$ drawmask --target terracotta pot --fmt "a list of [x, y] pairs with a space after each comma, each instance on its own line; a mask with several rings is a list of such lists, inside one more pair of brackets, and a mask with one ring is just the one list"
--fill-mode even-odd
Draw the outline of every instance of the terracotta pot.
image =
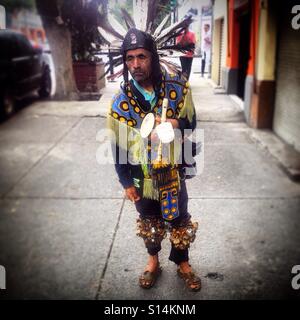
[[105, 87], [105, 77], [99, 79], [104, 72], [104, 62], [73, 62], [73, 69], [76, 83], [77, 87], [80, 92], [88, 92], [99, 93], [101, 88]]

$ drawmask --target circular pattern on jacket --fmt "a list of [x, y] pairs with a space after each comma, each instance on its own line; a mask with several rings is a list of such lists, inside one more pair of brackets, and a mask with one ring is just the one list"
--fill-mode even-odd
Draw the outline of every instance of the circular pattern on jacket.
[[172, 118], [174, 115], [174, 111], [170, 108], [168, 108], [167, 112], [167, 116], [168, 118]]
[[170, 90], [169, 94], [169, 98], [172, 100], [175, 100], [177, 98], [177, 94], [175, 90]]
[[120, 104], [120, 107], [122, 110], [127, 112], [129, 110], [129, 106], [127, 102], [126, 101], [122, 101]]
[[182, 99], [178, 104], [177, 107], [180, 109], [182, 109], [184, 105], [184, 103]]
[[131, 118], [132, 119], [127, 120], [127, 122], [128, 126], [132, 127], [136, 126], [137, 123], [136, 120]]
[[117, 112], [113, 112], [112, 114], [113, 118], [118, 119], [119, 118], [119, 114]]
[[136, 113], [140, 113], [141, 111], [139, 107], [137, 105], [134, 109], [134, 110]]

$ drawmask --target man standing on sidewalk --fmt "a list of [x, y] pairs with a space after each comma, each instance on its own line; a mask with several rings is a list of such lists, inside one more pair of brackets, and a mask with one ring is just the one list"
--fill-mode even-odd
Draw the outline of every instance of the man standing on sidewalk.
[[210, 25], [207, 23], [205, 23], [203, 28], [202, 41], [202, 47], [201, 52], [202, 50], [201, 57], [201, 76], [204, 77], [206, 62], [208, 58], [209, 60], [211, 48], [211, 36]]
[[189, 27], [187, 26], [182, 34], [177, 37], [176, 42], [177, 44], [185, 46], [190, 44], [191, 48], [190, 51], [188, 51], [185, 55], [180, 57], [181, 64], [182, 68], [182, 72], [185, 77], [186, 77], [188, 81], [190, 76], [192, 66], [194, 51], [196, 40], [195, 34], [193, 31], [189, 30]]
[[[139, 279], [140, 286], [144, 288], [152, 287], [161, 271], [158, 254], [161, 249], [161, 242], [166, 234], [166, 222], [170, 223], [171, 231], [170, 237], [171, 249], [169, 259], [178, 265], [178, 275], [183, 278], [189, 290], [198, 291], [201, 287], [201, 282], [191, 269], [188, 256], [190, 243], [194, 241], [198, 224], [191, 222], [191, 217], [187, 210], [188, 198], [185, 181], [176, 174], [176, 180], [180, 185], [180, 189], [172, 190], [171, 196], [163, 199], [153, 183], [152, 163], [146, 162], [142, 160], [143, 153], [136, 142], [141, 140], [140, 131], [141, 123], [148, 113], [156, 114], [156, 122], [160, 124], [163, 98], [167, 98], [169, 102], [167, 113], [167, 121], [171, 123], [172, 127], [180, 130], [189, 129], [194, 129], [196, 125], [195, 111], [188, 83], [177, 75], [169, 75], [165, 69], [161, 68], [155, 42], [149, 34], [133, 28], [126, 34], [122, 47], [122, 51], [124, 66], [124, 82], [119, 93], [114, 98], [108, 114], [109, 126], [115, 133], [117, 146], [115, 166], [120, 182], [125, 190], [126, 197], [134, 203], [140, 216], [138, 220], [138, 235], [143, 238], [149, 255], [146, 267]], [[127, 159], [129, 143], [129, 139], [124, 139], [125, 134], [120, 134], [122, 127], [129, 135], [133, 133], [135, 150], [133, 157], [136, 164], [122, 163], [121, 159]], [[133, 79], [128, 79], [128, 70]], [[154, 134], [148, 141], [155, 140]], [[168, 214], [163, 216], [166, 210]]]

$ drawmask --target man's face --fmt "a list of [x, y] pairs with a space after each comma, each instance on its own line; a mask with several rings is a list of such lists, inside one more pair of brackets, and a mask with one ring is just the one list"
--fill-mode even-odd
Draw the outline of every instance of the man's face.
[[138, 49], [132, 50], [128, 50], [126, 53], [126, 64], [129, 71], [134, 80], [140, 83], [141, 83], [149, 79], [151, 74], [151, 53], [147, 50], [140, 48]]

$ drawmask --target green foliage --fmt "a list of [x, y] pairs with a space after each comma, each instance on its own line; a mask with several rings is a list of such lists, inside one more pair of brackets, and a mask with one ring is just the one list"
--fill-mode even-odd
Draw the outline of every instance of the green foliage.
[[14, 10], [21, 9], [31, 9], [35, 8], [35, 0], [0, 0], [0, 5], [4, 6], [7, 12], [13, 12]]
[[[158, 6], [158, 12], [155, 20], [154, 21], [154, 28], [156, 28], [161, 22], [165, 17], [166, 15], [170, 13], [170, 7], [169, 5], [170, 1], [168, 0], [160, 0]], [[171, 20], [169, 18], [169, 21], [166, 27], [169, 25]]]
[[[133, 18], [133, 1], [131, 0], [126, 0], [124, 1], [120, 1], [115, 4], [114, 3], [114, 7], [109, 8], [110, 11], [116, 19], [126, 30], [127, 28], [121, 13], [121, 8], [124, 8]], [[170, 13], [170, 0], [160, 0], [158, 4], [157, 10], [157, 14], [155, 19], [153, 22], [153, 28], [155, 29], [165, 17], [166, 15]]]
[[[106, 1], [92, 0], [87, 6], [83, 7], [81, 0], [64, 0], [62, 7], [61, 6], [62, 17], [64, 21], [70, 29], [72, 40], [72, 53], [74, 61], [95, 61], [97, 60], [93, 53], [94, 49], [92, 44], [101, 44], [101, 38], [97, 28], [99, 19], [101, 19], [105, 16], [106, 10]], [[102, 8], [100, 14], [99, 11], [100, 7]]]
[[90, 62], [98, 60], [93, 53], [95, 50], [91, 44], [100, 45], [102, 40], [97, 29], [97, 27], [93, 26], [89, 26], [85, 25], [80, 28], [71, 29], [72, 43], [72, 55], [73, 61], [83, 61]]

